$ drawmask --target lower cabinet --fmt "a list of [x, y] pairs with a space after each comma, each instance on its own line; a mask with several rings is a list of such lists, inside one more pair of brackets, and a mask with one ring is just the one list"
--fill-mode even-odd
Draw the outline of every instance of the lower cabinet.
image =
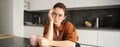
[[78, 36], [79, 34], [79, 38], [78, 42], [82, 44], [95, 45], [97, 45], [97, 35], [98, 31], [90, 30], [77, 30]]
[[77, 30], [77, 32], [79, 36], [79, 40], [78, 41], [81, 45], [81, 47], [120, 47], [120, 31], [118, 30]]
[[24, 37], [27, 38], [28, 38], [32, 35], [36, 35], [43, 36], [44, 27], [43, 29], [43, 27], [35, 26], [24, 26]]
[[108, 47], [120, 47], [120, 31], [112, 30], [105, 30], [107, 31], [102, 31], [98, 33], [98, 44], [99, 46]]
[[[77, 31], [79, 38], [78, 43], [82, 44], [81, 45], [81, 47], [120, 47], [120, 31], [118, 30], [99, 30], [95, 29], [97, 30], [77, 30]], [[27, 38], [28, 38], [32, 35], [38, 35], [42, 36], [43, 34], [44, 28], [42, 27], [26, 26], [24, 28], [24, 37]]]

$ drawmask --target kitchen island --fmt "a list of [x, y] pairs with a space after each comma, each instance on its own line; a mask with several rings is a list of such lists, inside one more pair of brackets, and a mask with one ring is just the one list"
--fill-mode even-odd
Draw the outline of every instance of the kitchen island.
[[[78, 42], [80, 43], [82, 47], [115, 47], [113, 46], [118, 47], [120, 47], [120, 44], [119, 46], [120, 42], [120, 30], [118, 29], [111, 29], [99, 28], [101, 29], [97, 28], [78, 28], [80, 29], [77, 28], [76, 30], [78, 34], [79, 38]], [[24, 29], [24, 36], [25, 38], [29, 38], [30, 35], [38, 35], [42, 36], [43, 35], [44, 27], [42, 26], [43, 27], [39, 26], [25, 26]]]

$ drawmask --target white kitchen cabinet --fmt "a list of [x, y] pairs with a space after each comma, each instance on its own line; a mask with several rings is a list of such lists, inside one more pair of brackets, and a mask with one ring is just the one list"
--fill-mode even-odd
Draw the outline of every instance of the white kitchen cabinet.
[[30, 10], [44, 10], [51, 9], [56, 3], [60, 2], [64, 3], [67, 8], [72, 8], [81, 7], [85, 7], [98, 6], [98, 0], [90, 0], [92, 1], [86, 0], [30, 0]]
[[75, 6], [75, 2], [76, 4], [75, 0], [57, 0], [57, 2], [63, 2], [61, 3], [66, 4], [64, 5], [68, 8], [74, 8]]
[[29, 0], [24, 0], [24, 10], [29, 10], [29, 4], [30, 4]]
[[30, 10], [47, 10], [52, 8], [56, 3], [61, 2], [65, 4], [67, 8], [74, 8], [87, 7], [101, 6], [115, 5], [120, 5], [120, 0], [30, 0]]
[[56, 0], [30, 0], [30, 10], [46, 10], [51, 9], [56, 2]]
[[91, 46], [81, 45], [81, 47], [93, 47], [95, 46]]
[[98, 6], [98, 0], [75, 0], [76, 4], [75, 2], [76, 6], [77, 7], [87, 7]]
[[78, 36], [79, 34], [79, 38], [78, 42], [84, 44], [93, 45], [97, 45], [97, 35], [98, 31], [96, 30], [77, 30]]
[[120, 0], [99, 0], [99, 5], [102, 6], [113, 5], [120, 5]]
[[60, 2], [64, 3], [67, 8], [71, 8], [75, 7], [75, 0], [30, 0], [30, 10], [47, 10], [52, 8], [56, 3]]
[[44, 28], [45, 27], [33, 26], [24, 26], [24, 37], [27, 38], [28, 38], [32, 35], [38, 35], [43, 36]]
[[120, 31], [110, 30], [108, 30], [104, 31], [106, 30], [99, 32], [98, 35], [98, 44], [99, 46], [108, 47], [120, 47]]

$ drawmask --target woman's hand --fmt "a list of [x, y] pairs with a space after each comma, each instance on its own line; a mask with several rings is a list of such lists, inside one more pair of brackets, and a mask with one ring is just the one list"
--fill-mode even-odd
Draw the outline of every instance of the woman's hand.
[[54, 21], [52, 15], [54, 11], [54, 9], [50, 9], [48, 15], [50, 22], [53, 22]]
[[41, 37], [39, 35], [38, 40], [38, 42], [40, 46], [50, 46], [50, 40], [46, 39], [47, 38]]

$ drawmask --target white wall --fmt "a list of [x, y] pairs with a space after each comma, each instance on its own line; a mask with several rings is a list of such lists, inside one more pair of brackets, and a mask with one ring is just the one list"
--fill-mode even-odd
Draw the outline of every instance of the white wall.
[[2, 33], [7, 34], [11, 34], [16, 36], [20, 36], [23, 37], [24, 36], [23, 33], [23, 19], [24, 21], [23, 16], [23, 12], [24, 4], [24, 0], [0, 0], [0, 34], [4, 34]]
[[14, 32], [13, 33], [14, 35], [23, 37], [24, 35], [23, 29], [24, 31], [23, 23], [24, 19], [23, 18], [24, 6], [24, 0], [14, 0], [13, 3], [14, 7], [13, 5], [13, 30]]
[[0, 0], [0, 35], [2, 33], [9, 34], [13, 34], [13, 0]]

